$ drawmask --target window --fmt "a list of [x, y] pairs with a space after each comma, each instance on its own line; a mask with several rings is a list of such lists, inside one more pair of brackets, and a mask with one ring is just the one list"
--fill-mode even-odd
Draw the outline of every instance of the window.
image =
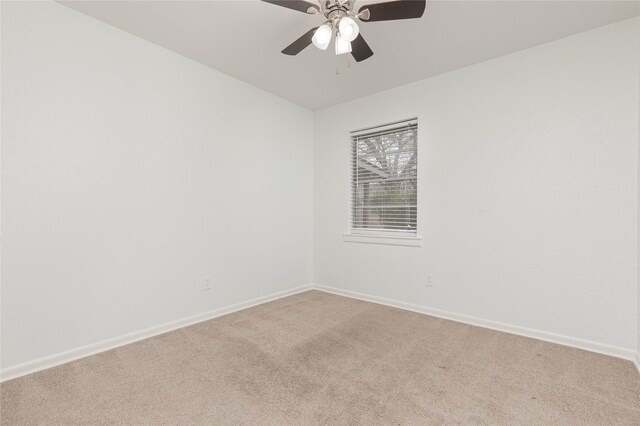
[[346, 241], [362, 242], [361, 236], [378, 237], [377, 241], [363, 241], [395, 244], [400, 239], [417, 239], [417, 118], [379, 127], [352, 132], [351, 137], [351, 233], [345, 236]]

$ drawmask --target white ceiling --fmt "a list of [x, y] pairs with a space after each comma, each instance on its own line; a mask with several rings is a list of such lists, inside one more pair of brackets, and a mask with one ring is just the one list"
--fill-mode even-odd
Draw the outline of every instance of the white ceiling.
[[[190, 58], [310, 109], [315, 110], [483, 61], [583, 31], [639, 15], [640, 1], [428, 1], [424, 18], [413, 20], [361, 23], [361, 32], [375, 53], [373, 57], [358, 64], [348, 54], [336, 57], [331, 48], [322, 52], [311, 45], [297, 56], [284, 56], [280, 51], [310, 28], [322, 22], [322, 16], [305, 14], [256, 0], [227, 1], [61, 1], [67, 6]], [[356, 8], [365, 3], [375, 3], [380, 1], [357, 1]]]

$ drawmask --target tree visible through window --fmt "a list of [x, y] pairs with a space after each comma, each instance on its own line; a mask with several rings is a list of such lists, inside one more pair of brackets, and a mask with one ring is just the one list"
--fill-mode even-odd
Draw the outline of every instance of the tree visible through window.
[[352, 209], [351, 222], [352, 232], [370, 233], [383, 232], [400, 232], [415, 235], [417, 230], [417, 120], [413, 119], [387, 126], [352, 133]]

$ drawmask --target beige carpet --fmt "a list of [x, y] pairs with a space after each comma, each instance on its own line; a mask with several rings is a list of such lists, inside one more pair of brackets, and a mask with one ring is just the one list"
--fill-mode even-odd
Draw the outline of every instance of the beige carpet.
[[619, 359], [315, 291], [310, 291], [149, 339], [1, 384], [2, 425], [43, 424], [182, 424], [349, 424], [373, 425], [378, 424], [600, 424], [605, 425], [640, 424], [640, 376], [632, 363]]

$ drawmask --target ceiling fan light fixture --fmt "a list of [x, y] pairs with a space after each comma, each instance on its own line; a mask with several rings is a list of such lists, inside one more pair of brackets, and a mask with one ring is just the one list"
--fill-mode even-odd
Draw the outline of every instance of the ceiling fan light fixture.
[[359, 33], [359, 28], [356, 22], [352, 18], [345, 16], [340, 19], [338, 27], [341, 35], [346, 41], [350, 42], [356, 39]]
[[[359, 28], [360, 22], [390, 21], [421, 18], [424, 14], [427, 0], [372, 0], [378, 3], [372, 3], [362, 0], [262, 0], [263, 2], [304, 13], [311, 14], [324, 15], [325, 21], [319, 26], [314, 26], [281, 51], [286, 55], [295, 56], [312, 44], [322, 50], [326, 50], [335, 34], [335, 49], [337, 56], [350, 52], [356, 62], [361, 62], [373, 56], [373, 51], [360, 33]], [[357, 2], [366, 3], [359, 9], [355, 7]]]
[[316, 30], [312, 38], [312, 42], [317, 48], [322, 50], [326, 50], [331, 40], [332, 34], [333, 32], [331, 28], [328, 24], [323, 24]]
[[342, 55], [340, 54], [350, 53], [352, 50], [351, 43], [345, 39], [343, 38], [341, 34], [337, 34], [335, 42], [335, 47], [336, 55]]

